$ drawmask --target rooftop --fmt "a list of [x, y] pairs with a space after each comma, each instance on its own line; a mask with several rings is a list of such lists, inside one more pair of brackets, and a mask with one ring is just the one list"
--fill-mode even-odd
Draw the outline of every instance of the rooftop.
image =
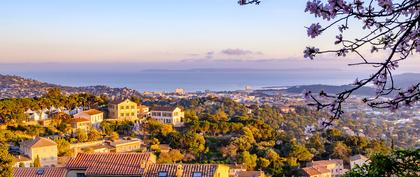
[[136, 175], [139, 176], [143, 175], [145, 169], [141, 167], [141, 164], [146, 162], [151, 159], [151, 153], [93, 153], [89, 154], [83, 153], [79, 153], [75, 158], [70, 160], [66, 166], [69, 169], [86, 169], [86, 175], [100, 175], [109, 176], [113, 175], [128, 176]]
[[331, 173], [329, 172], [331, 171], [326, 168], [322, 167], [306, 167], [302, 169], [304, 173], [305, 173], [311, 176], [314, 175], [319, 175], [327, 173]]
[[33, 148], [41, 147], [52, 146], [56, 146], [57, 144], [53, 141], [51, 139], [40, 137], [35, 137], [35, 138], [21, 142], [20, 144], [23, 146], [25, 146]]
[[90, 110], [82, 111], [85, 113], [89, 115], [95, 115], [103, 113], [102, 112], [98, 110], [94, 109], [88, 109]]
[[176, 108], [177, 107], [163, 106], [155, 106], [151, 108], [151, 111], [166, 111], [171, 112], [175, 110]]
[[215, 176], [215, 173], [219, 165], [215, 164], [152, 164], [147, 170], [145, 175], [143, 176], [148, 177], [157, 177], [159, 172], [167, 172], [167, 176], [169, 177], [176, 176], [177, 167], [180, 166], [182, 167], [183, 175], [181, 176], [186, 177], [193, 177], [193, 173], [196, 172], [201, 172], [201, 176], [204, 177], [211, 177]]
[[67, 173], [67, 172], [66, 168], [54, 167], [48, 167], [44, 168], [14, 168], [14, 177], [65, 177]]
[[262, 171], [239, 171], [237, 174], [237, 176], [242, 177], [262, 177], [264, 176], [264, 172]]
[[90, 122], [90, 120], [85, 118], [72, 118], [70, 121], [73, 123], [86, 122]]

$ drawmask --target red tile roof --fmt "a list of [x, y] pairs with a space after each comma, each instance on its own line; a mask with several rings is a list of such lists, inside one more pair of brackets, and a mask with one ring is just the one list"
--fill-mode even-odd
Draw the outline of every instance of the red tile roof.
[[176, 172], [178, 165], [182, 165], [183, 172], [182, 177], [192, 177], [194, 172], [200, 172], [202, 173], [202, 177], [211, 177], [215, 176], [215, 173], [218, 167], [218, 165], [214, 164], [153, 164], [147, 168], [146, 173], [143, 177], [157, 177], [159, 172], [166, 172], [168, 173], [168, 177], [172, 177], [176, 176]]
[[238, 177], [261, 177], [265, 176], [263, 171], [241, 171], [237, 172]]
[[[14, 168], [14, 177], [65, 177], [67, 173], [67, 172], [66, 168], [60, 167], [48, 167], [44, 168]], [[43, 172], [42, 175], [38, 175], [37, 172], [42, 172], [42, 171], [39, 170], [43, 170]]]
[[69, 121], [72, 123], [86, 122], [90, 122], [90, 120], [85, 118], [73, 118]]
[[332, 159], [328, 160], [324, 160], [312, 161], [308, 163], [309, 165], [307, 166], [327, 166], [332, 164], [336, 164], [338, 166], [342, 166], [343, 164], [343, 160], [339, 159]]
[[52, 146], [56, 146], [57, 144], [53, 141], [51, 139], [40, 137], [36, 137], [33, 139], [28, 140], [21, 142], [22, 147], [23, 146], [30, 147], [34, 148], [32, 147], [39, 147]]
[[152, 111], [159, 111], [172, 112], [177, 108], [175, 107], [161, 106], [154, 106], [156, 107], [152, 107], [151, 110]]
[[86, 170], [85, 175], [97, 175], [110, 176], [114, 175], [127, 176], [139, 176], [143, 175], [145, 169], [141, 167], [141, 164], [145, 162], [150, 161], [151, 155], [150, 153], [94, 153], [90, 154], [80, 153], [76, 157], [68, 162], [66, 166], [69, 170], [74, 169], [82, 169]]
[[321, 167], [317, 166], [319, 167], [306, 167], [302, 169], [304, 173], [308, 174], [310, 176], [315, 175], [319, 175], [327, 173], [331, 173], [329, 172], [331, 171], [325, 168]]
[[94, 109], [88, 109], [90, 110], [82, 111], [85, 113], [89, 115], [94, 115], [102, 113], [101, 111]]

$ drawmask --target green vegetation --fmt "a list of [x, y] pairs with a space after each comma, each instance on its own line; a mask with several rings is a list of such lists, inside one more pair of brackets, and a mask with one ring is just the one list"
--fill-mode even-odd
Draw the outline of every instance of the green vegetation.
[[14, 158], [13, 156], [8, 153], [8, 145], [0, 136], [0, 172], [0, 176], [5, 177], [12, 177], [13, 172]]
[[386, 155], [387, 154], [379, 153], [373, 154], [370, 158], [370, 163], [359, 166], [346, 173], [345, 177], [387, 177], [391, 176], [406, 177], [418, 177], [420, 169], [420, 148], [415, 150], [398, 150], [394, 151], [390, 154]]
[[[350, 118], [346, 118], [338, 122], [336, 128], [316, 133], [312, 136], [305, 135], [304, 130], [307, 125], [316, 124], [318, 117], [326, 117], [327, 113], [313, 111], [303, 107], [296, 107], [296, 112], [284, 113], [279, 108], [266, 105], [244, 105], [227, 98], [220, 99], [208, 97], [185, 100], [164, 100], [173, 103], [185, 109], [185, 127], [177, 128], [149, 119], [141, 128], [142, 136], [150, 145], [149, 149], [158, 155], [158, 161], [164, 163], [180, 162], [189, 163], [234, 163], [243, 164], [249, 169], [261, 169], [272, 176], [294, 175], [300, 164], [313, 159], [317, 160], [333, 158], [340, 158], [346, 161], [351, 155], [360, 154], [370, 155], [379, 152], [386, 154], [391, 153], [390, 145], [379, 139], [369, 139], [363, 136], [350, 136], [344, 133], [338, 128], [346, 126], [352, 129], [364, 129], [367, 136], [375, 137], [382, 133], [377, 124], [368, 124], [366, 120], [354, 121]], [[102, 121], [100, 130], [91, 130], [87, 132], [78, 130], [74, 131], [68, 126], [69, 116], [65, 114], [54, 114], [50, 125], [46, 126], [17, 124], [25, 120], [25, 116], [22, 120], [19, 115], [29, 108], [33, 110], [55, 106], [62, 106], [69, 108], [76, 106], [90, 106], [97, 109], [99, 105], [105, 106], [107, 98], [93, 96], [85, 94], [63, 96], [55, 91], [51, 91], [45, 97], [0, 100], [0, 116], [4, 123], [4, 128], [0, 130], [0, 137], [7, 142], [17, 143], [35, 136], [54, 136], [59, 135], [65, 138], [56, 138], [60, 156], [72, 155], [69, 151], [70, 143], [93, 141], [104, 138], [116, 140], [121, 136], [140, 136], [133, 133], [134, 123], [129, 121]], [[168, 152], [161, 152], [159, 144], [167, 144], [173, 149]], [[149, 101], [145, 104], [157, 104], [161, 102]], [[12, 109], [14, 105], [17, 109]]]

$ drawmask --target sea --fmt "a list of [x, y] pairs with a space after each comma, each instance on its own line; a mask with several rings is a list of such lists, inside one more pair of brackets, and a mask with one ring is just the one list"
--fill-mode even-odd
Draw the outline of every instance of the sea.
[[108, 71], [104, 72], [91, 72], [69, 71], [62, 72], [58, 71], [14, 72], [0, 74], [12, 74], [45, 82], [69, 86], [85, 86], [104, 85], [112, 87], [125, 87], [134, 89], [140, 92], [147, 91], [153, 91], [172, 92], [177, 88], [182, 88], [189, 92], [204, 91], [208, 90], [213, 91], [227, 91], [242, 90], [247, 86], [256, 89], [271, 87], [281, 87], [299, 85], [319, 84], [332, 85], [341, 85], [350, 83], [356, 78], [351, 72], [341, 72], [309, 71], [301, 70], [297, 71], [273, 70], [236, 70], [232, 71], [226, 70], [146, 70], [134, 72]]

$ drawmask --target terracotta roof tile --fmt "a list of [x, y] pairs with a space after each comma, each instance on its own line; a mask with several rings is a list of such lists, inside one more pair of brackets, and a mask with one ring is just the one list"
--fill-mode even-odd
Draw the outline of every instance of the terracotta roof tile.
[[85, 113], [89, 115], [96, 115], [102, 113], [101, 111], [94, 109], [88, 109], [90, 110], [82, 111]]
[[318, 168], [312, 167], [304, 167], [306, 168], [302, 168], [302, 171], [310, 176], [314, 175], [318, 175], [327, 173], [331, 172], [327, 169], [322, 167], [316, 167]]
[[202, 177], [211, 177], [215, 176], [215, 173], [219, 165], [215, 164], [154, 164], [150, 166], [149, 166], [146, 171], [145, 177], [157, 177], [159, 172], [167, 172], [168, 176], [169, 177], [174, 177], [176, 176], [176, 172], [178, 165], [182, 165], [183, 170], [183, 174], [182, 177], [193, 177], [193, 173], [196, 172], [200, 172], [202, 173]]
[[32, 139], [21, 142], [21, 145], [28, 147], [39, 147], [52, 146], [56, 146], [57, 144], [53, 141], [51, 139], [40, 137], [34, 137], [36, 138]]
[[171, 112], [175, 110], [176, 108], [177, 107], [162, 106], [155, 106], [151, 108], [151, 111], [164, 111]]
[[238, 177], [262, 177], [264, 176], [264, 172], [262, 171], [240, 171], [237, 173]]
[[103, 175], [105, 176], [114, 175], [126, 176], [135, 175], [139, 176], [143, 175], [145, 169], [141, 168], [141, 164], [150, 160], [152, 154], [148, 153], [93, 153], [89, 154], [81, 153], [76, 156], [76, 157], [68, 162], [66, 166], [69, 169], [86, 169], [85, 175]]
[[90, 122], [90, 120], [85, 118], [73, 118], [69, 121], [72, 123], [79, 122]]
[[[60, 167], [48, 167], [44, 168], [14, 168], [14, 177], [65, 177], [67, 173], [67, 172], [66, 168]], [[42, 175], [37, 174], [40, 173], [43, 172]]]

